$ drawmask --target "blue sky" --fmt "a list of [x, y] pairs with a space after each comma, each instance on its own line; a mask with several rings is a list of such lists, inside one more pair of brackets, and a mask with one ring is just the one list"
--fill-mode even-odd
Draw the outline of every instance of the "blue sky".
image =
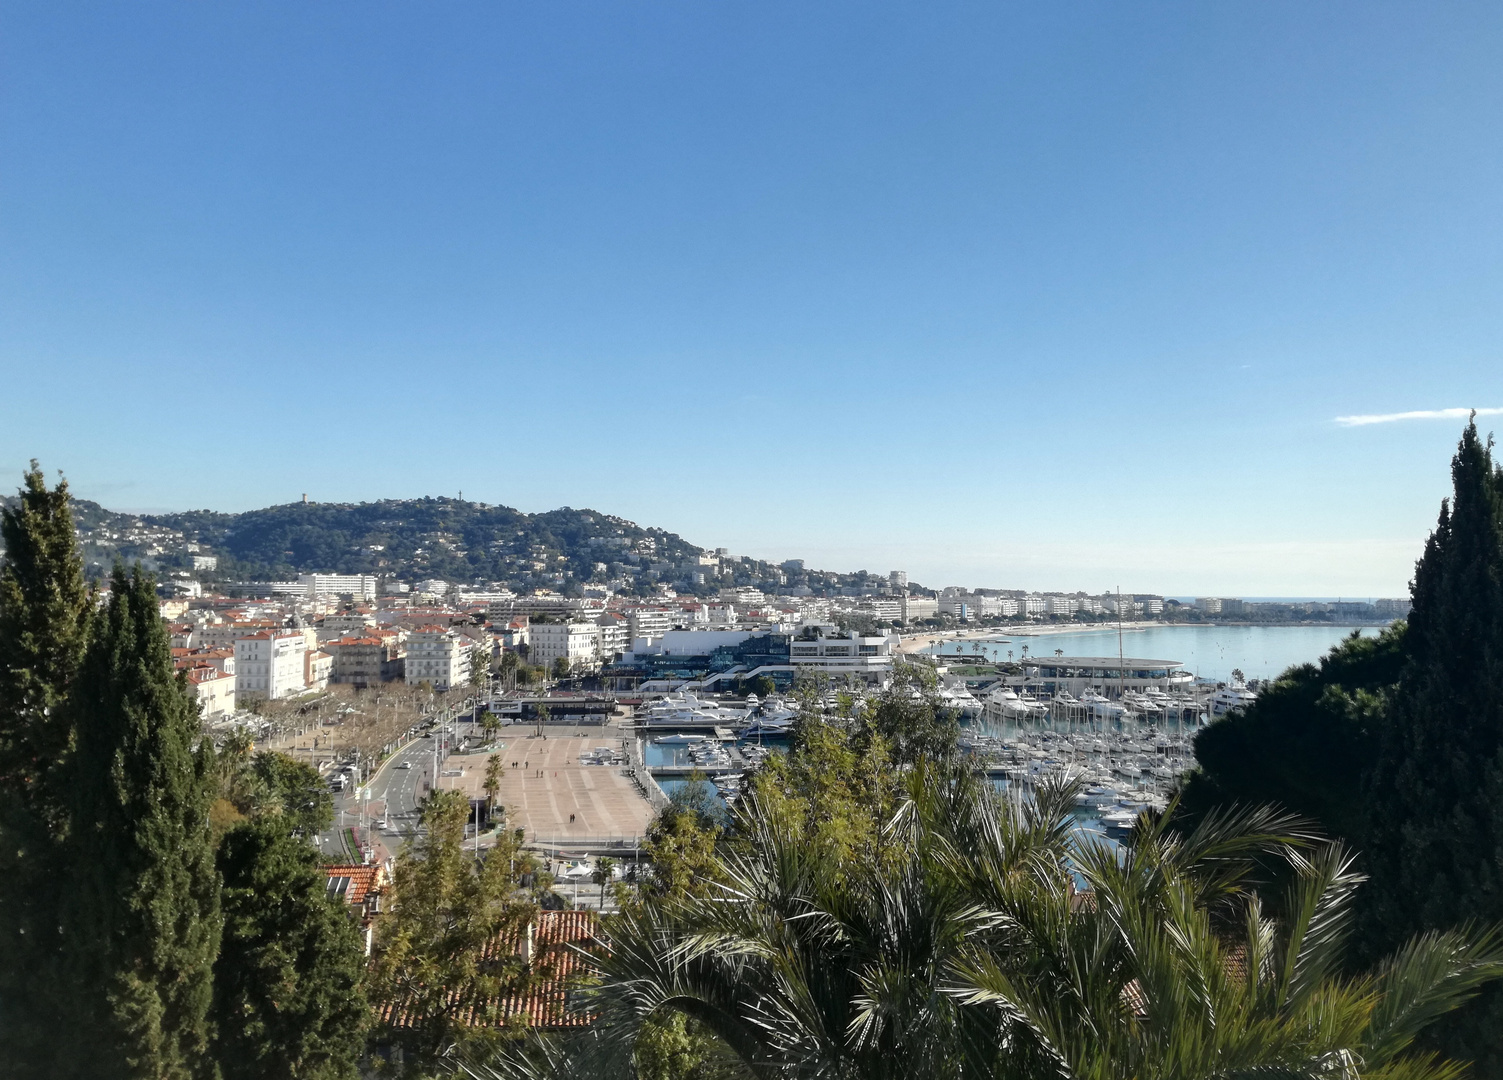
[[0, 467], [16, 478], [30, 456], [66, 471], [79, 494], [119, 507], [243, 509], [300, 498], [337, 501], [452, 493], [532, 510], [583, 505], [672, 529], [701, 544], [841, 569], [903, 567], [924, 583], [1266, 595], [1399, 594], [1438, 507], [1461, 422], [1452, 416], [1344, 426], [1334, 418], [1503, 404], [1503, 8], [1495, 4], [820, 3], [0, 3]]

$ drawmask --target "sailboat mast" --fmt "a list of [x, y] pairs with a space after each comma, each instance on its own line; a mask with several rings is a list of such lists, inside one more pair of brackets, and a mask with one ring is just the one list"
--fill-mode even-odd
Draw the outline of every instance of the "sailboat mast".
[[1119, 701], [1125, 709], [1125, 662], [1123, 648], [1122, 606], [1120, 586], [1117, 587], [1117, 604], [1119, 643]]

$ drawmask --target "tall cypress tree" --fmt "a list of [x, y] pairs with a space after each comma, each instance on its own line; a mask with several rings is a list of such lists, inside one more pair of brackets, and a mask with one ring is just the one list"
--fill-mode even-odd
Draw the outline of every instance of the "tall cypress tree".
[[327, 897], [327, 880], [309, 843], [292, 835], [282, 815], [272, 815], [229, 831], [220, 845], [218, 860], [223, 879], [224, 935], [216, 967], [213, 1015], [217, 1034], [215, 1056], [225, 1080], [262, 1080], [273, 1076], [287, 1080], [344, 1080], [355, 1075], [369, 1013], [363, 988], [365, 960], [358, 927], [342, 903]]
[[63, 774], [71, 741], [70, 713], [63, 707], [83, 655], [92, 604], [76, 543], [66, 481], [49, 490], [34, 460], [15, 505], [0, 512], [0, 534], [6, 551], [0, 566], [0, 958], [0, 1074], [19, 1077], [52, 1075], [51, 1054], [65, 1028], [63, 1008], [69, 993], [58, 971], [61, 845], [66, 823]]
[[[1413, 605], [1405, 641], [1410, 658], [1389, 703], [1378, 756], [1365, 793], [1371, 819], [1365, 846], [1372, 879], [1365, 894], [1373, 931], [1368, 940], [1378, 953], [1419, 931], [1449, 927], [1466, 920], [1503, 922], [1503, 474], [1493, 463], [1491, 439], [1484, 443], [1469, 423], [1452, 463], [1453, 498], [1442, 504], [1439, 521], [1416, 568], [1412, 589]], [[1452, 1054], [1476, 1057], [1483, 1075], [1503, 1075], [1503, 995], [1491, 991], [1441, 1033]]]
[[168, 638], [151, 581], [138, 567], [130, 576], [117, 567], [107, 608], [99, 615], [72, 698], [77, 727], [73, 791], [72, 844], [75, 870], [65, 924], [66, 944], [83, 1009], [70, 1046], [75, 1055], [67, 1071], [78, 1076], [186, 1080], [206, 1067], [213, 966], [220, 939], [219, 883], [209, 825], [210, 791], [205, 760], [193, 751], [199, 728], [197, 707], [173, 669]]

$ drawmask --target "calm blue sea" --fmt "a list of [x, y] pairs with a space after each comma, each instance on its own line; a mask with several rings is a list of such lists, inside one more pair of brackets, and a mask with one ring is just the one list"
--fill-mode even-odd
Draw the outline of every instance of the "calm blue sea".
[[[1271, 679], [1295, 664], [1316, 661], [1355, 628], [1345, 627], [1290, 626], [1278, 627], [1242, 626], [1164, 626], [1140, 628], [1123, 627], [1121, 649], [1126, 657], [1178, 661], [1199, 678], [1221, 681], [1229, 679], [1233, 669], [1240, 669], [1248, 679]], [[1119, 635], [1116, 627], [1079, 631], [1030, 635], [1000, 631], [997, 636], [1008, 638], [1004, 643], [983, 643], [983, 655], [1002, 660], [1021, 658], [1024, 645], [1030, 656], [1052, 656], [1057, 649], [1074, 656], [1117, 656]], [[960, 651], [973, 656], [975, 641], [947, 641], [927, 651], [950, 654]], [[1377, 628], [1363, 627], [1360, 632], [1371, 637], [1378, 632]]]

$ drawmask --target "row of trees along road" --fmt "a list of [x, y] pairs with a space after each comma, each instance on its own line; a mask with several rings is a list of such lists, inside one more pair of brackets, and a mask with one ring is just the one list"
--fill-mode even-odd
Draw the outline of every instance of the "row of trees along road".
[[787, 759], [773, 758], [730, 814], [702, 791], [677, 798], [648, 838], [654, 868], [638, 889], [620, 888], [620, 914], [609, 918], [599, 981], [579, 997], [596, 1022], [579, 1036], [533, 1039], [461, 1058], [471, 1077], [703, 1080], [710, 1078], [1056, 1078], [1443, 1078], [1455, 1067], [1412, 1049], [1424, 1027], [1503, 973], [1503, 946], [1496, 932], [1458, 929], [1405, 942], [1358, 977], [1343, 974], [1360, 882], [1350, 853], [1293, 815], [1264, 806], [1210, 814], [1183, 830], [1175, 813], [1140, 821], [1124, 850], [1077, 843], [1073, 833], [1076, 786], [1048, 784], [1026, 799], [999, 792], [955, 754], [956, 729], [938, 707], [931, 675], [905, 665], [884, 694], [858, 702], [843, 697], [833, 718], [806, 711]]
[[363, 994], [364, 959], [356, 928], [327, 891], [307, 834], [328, 824], [329, 802], [313, 769], [234, 746], [222, 757], [200, 736], [197, 708], [174, 666], [151, 579], [116, 568], [104, 603], [85, 582], [64, 482], [49, 490], [34, 462], [17, 503], [0, 518], [5, 550], [0, 576], [0, 1075], [19, 1078], [333, 1078], [354, 1077], [368, 1013]]

